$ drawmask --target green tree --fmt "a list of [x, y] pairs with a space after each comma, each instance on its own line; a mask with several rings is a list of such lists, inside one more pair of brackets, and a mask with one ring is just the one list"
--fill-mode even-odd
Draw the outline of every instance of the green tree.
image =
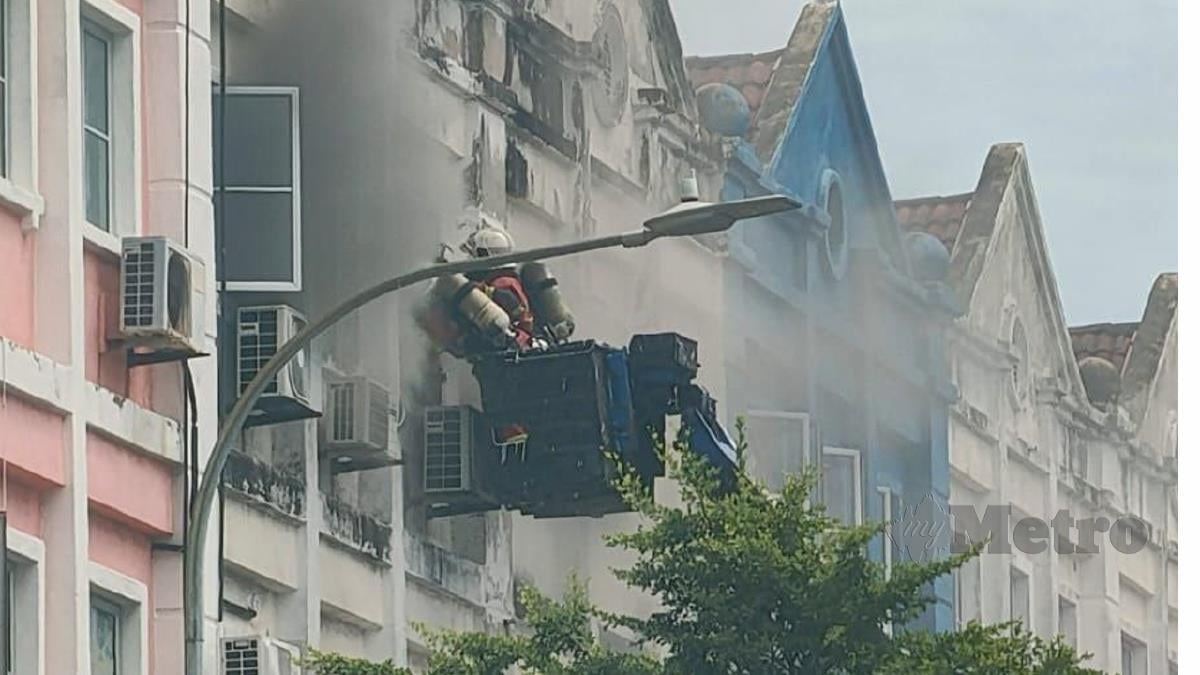
[[[658, 597], [662, 608], [644, 618], [599, 613], [590, 606], [580, 585], [574, 581], [562, 601], [552, 601], [529, 589], [523, 590], [529, 634], [500, 636], [471, 633], [434, 635], [431, 671], [436, 675], [494, 675], [512, 668], [540, 675], [662, 674], [666, 675], [797, 674], [849, 674], [942, 675], [960, 673], [1007, 675], [1084, 675], [1095, 672], [1080, 665], [1087, 658], [1059, 640], [1045, 641], [1015, 625], [971, 626], [945, 634], [898, 630], [894, 636], [884, 629], [889, 623], [900, 626], [918, 616], [933, 600], [926, 594], [931, 582], [978, 554], [978, 549], [931, 563], [896, 563], [889, 575], [867, 556], [868, 543], [883, 535], [884, 524], [843, 527], [812, 500], [813, 475], [789, 479], [780, 494], [772, 494], [740, 471], [734, 487], [687, 450], [681, 438], [663, 453], [670, 477], [679, 485], [681, 497], [677, 505], [659, 503], [631, 471], [623, 471], [617, 488], [645, 521], [635, 531], [609, 536], [608, 545], [634, 552], [636, 562], [615, 574], [628, 585]], [[601, 646], [591, 631], [593, 618], [629, 629], [668, 654], [662, 661], [616, 653]], [[318, 675], [393, 675], [402, 671], [317, 670]], [[745, 457], [744, 440], [738, 450]]]

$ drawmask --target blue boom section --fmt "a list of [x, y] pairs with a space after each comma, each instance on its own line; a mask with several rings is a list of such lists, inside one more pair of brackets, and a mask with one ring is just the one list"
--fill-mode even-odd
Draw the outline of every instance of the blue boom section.
[[664, 436], [667, 415], [681, 415], [691, 449], [719, 468], [728, 479], [738, 466], [733, 442], [717, 420], [715, 401], [693, 381], [697, 375], [696, 342], [675, 334], [636, 335], [627, 350], [590, 341], [570, 343], [533, 353], [508, 352], [484, 355], [475, 360], [474, 374], [480, 385], [484, 417], [491, 433], [483, 435], [503, 460], [489, 464], [495, 495], [502, 505], [538, 517], [598, 516], [629, 510], [612, 485], [618, 471], [615, 459], [631, 467], [648, 488], [665, 472], [655, 444]]

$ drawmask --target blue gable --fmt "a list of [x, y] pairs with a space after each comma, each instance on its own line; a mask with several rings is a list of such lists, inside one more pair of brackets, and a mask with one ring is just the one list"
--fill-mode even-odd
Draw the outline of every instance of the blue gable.
[[820, 203], [822, 174], [827, 168], [836, 171], [842, 180], [852, 248], [880, 247], [900, 270], [906, 267], [888, 184], [884, 173], [840, 5], [834, 5], [813, 54], [781, 138], [777, 142], [765, 171], [766, 178], [808, 203]]
[[[880, 521], [889, 510], [931, 499], [944, 507], [949, 490], [947, 406], [952, 399], [942, 335], [953, 314], [935, 285], [921, 284], [912, 279], [840, 8], [835, 3], [808, 4], [778, 63], [760, 109], [755, 142], [736, 141], [729, 154], [723, 199], [782, 192], [824, 210], [824, 223], [791, 213], [744, 223], [731, 230], [725, 277], [729, 312], [726, 323], [727, 411], [746, 416], [752, 457], [763, 456], [768, 470], [795, 471], [795, 444], [779, 435], [789, 419], [804, 415], [812, 422], [808, 465], [821, 464], [824, 450], [839, 456], [857, 453], [860, 463], [859, 503], [864, 519]], [[918, 623], [930, 628], [945, 629], [953, 626], [952, 587], [948, 577], [934, 584], [938, 603]], [[839, 191], [845, 247], [836, 246], [833, 192]], [[871, 549], [878, 559], [884, 556], [882, 541]]]

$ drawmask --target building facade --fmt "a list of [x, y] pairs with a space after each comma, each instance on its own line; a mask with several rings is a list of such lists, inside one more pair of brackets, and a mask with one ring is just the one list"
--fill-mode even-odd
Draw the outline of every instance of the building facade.
[[[182, 651], [180, 544], [186, 475], [193, 448], [211, 445], [216, 418], [215, 379], [214, 339], [213, 235], [208, 116], [208, 3], [157, 0], [7, 1], [3, 3], [2, 150], [0, 165], [0, 463], [0, 501], [7, 517], [7, 556], [12, 603], [10, 673], [174, 673]], [[147, 316], [141, 331], [179, 330], [188, 350], [180, 351], [163, 340], [140, 337], [134, 321], [142, 296], [120, 274], [124, 243], [137, 236], [164, 236], [172, 247], [171, 313], [163, 305]], [[147, 277], [165, 275], [142, 290], [167, 294], [165, 247], [145, 258]]]
[[[928, 499], [944, 506], [949, 498], [946, 409], [952, 397], [942, 338], [957, 311], [938, 275], [929, 276], [919, 251], [910, 251], [897, 225], [840, 5], [814, 2], [803, 9], [786, 48], [765, 54], [690, 58], [691, 80], [698, 86], [702, 120], [736, 133], [727, 143], [729, 159], [724, 199], [781, 191], [828, 214], [829, 223], [808, 222], [796, 216], [747, 223], [730, 232], [726, 265], [727, 390], [731, 413], [746, 418], [752, 470], [771, 487], [780, 488], [786, 475], [819, 466], [819, 493], [830, 513], [846, 522], [891, 522]], [[917, 624], [939, 631], [952, 626], [952, 588], [946, 579], [933, 588], [938, 601]], [[907, 553], [901, 536], [874, 542], [871, 555], [886, 564]], [[752, 119], [730, 125], [728, 110], [736, 110]]]
[[[3, 0], [0, 190], [0, 505], [6, 516], [15, 673], [170, 674], [182, 671], [182, 539], [187, 501], [223, 413], [283, 339], [357, 290], [428, 262], [483, 221], [504, 227], [523, 248], [629, 230], [680, 199], [680, 180], [694, 171], [706, 200], [782, 192], [818, 208], [815, 220], [792, 215], [745, 223], [723, 236], [663, 240], [638, 251], [600, 251], [550, 262], [577, 320], [576, 336], [624, 346], [633, 333], [676, 331], [699, 341], [701, 383], [719, 402], [723, 422], [747, 418], [752, 469], [771, 487], [796, 470], [818, 467], [820, 496], [840, 519], [893, 521], [920, 503], [1011, 506], [1013, 515], [1138, 515], [1153, 526], [1137, 554], [991, 554], [933, 588], [938, 601], [920, 624], [940, 631], [968, 619], [1024, 618], [1039, 634], [1065, 633], [1109, 670], [1164, 673], [1177, 652], [1175, 582], [1176, 278], [1158, 280], [1139, 323], [1067, 328], [1062, 319], [1021, 148], [994, 147], [976, 191], [962, 196], [892, 203], [839, 5], [822, 1], [805, 7], [785, 48], [766, 54], [684, 60], [667, 0], [572, 3], [458, 0], [356, 2], [228, 0], [225, 14], [199, 0]], [[575, 572], [603, 610], [638, 614], [656, 606], [611, 576], [630, 560], [602, 545], [602, 535], [636, 525], [633, 514], [541, 519], [493, 508], [448, 515], [425, 486], [426, 410], [481, 403], [469, 367], [432, 349], [411, 318], [424, 289], [415, 287], [361, 309], [312, 346], [273, 382], [227, 465], [207, 547], [205, 672], [222, 673], [253, 652], [270, 673], [307, 646], [423, 667], [429, 647], [418, 628], [501, 631], [520, 619], [514, 589], [528, 583], [554, 596]], [[146, 336], [131, 327], [127, 243], [149, 235], [164, 258], [147, 293], [177, 336]], [[872, 554], [886, 563], [905, 553], [901, 542], [877, 541]], [[605, 643], [628, 647], [631, 635], [604, 633]]]
[[[968, 194], [897, 201], [897, 212], [906, 229], [935, 235], [951, 252], [950, 282], [967, 312], [955, 324], [950, 340], [951, 372], [959, 393], [950, 420], [951, 504], [966, 508], [977, 520], [955, 517], [955, 527], [976, 538], [985, 531], [971, 526], [996, 524], [995, 538], [1008, 544], [991, 548], [959, 571], [955, 579], [958, 622], [1020, 620], [1041, 636], [1063, 635], [1081, 650], [1095, 654], [1089, 665], [1104, 671], [1139, 674], [1174, 672], [1177, 647], [1176, 412], [1176, 276], [1164, 275], [1156, 281], [1141, 322], [1068, 328], [1063, 316], [1023, 145], [1001, 144], [991, 147], [976, 189]], [[1041, 545], [1019, 545], [1014, 534], [1024, 519], [1067, 525], [1052, 527]], [[1135, 518], [1147, 525], [1123, 529], [1116, 524]]]
[[[227, 19], [226, 173], [223, 224], [228, 282], [223, 329], [227, 344], [239, 344], [260, 308], [284, 305], [312, 318], [370, 283], [432, 262], [441, 244], [457, 245], [480, 221], [499, 224], [524, 248], [628, 230], [680, 199], [680, 180], [695, 169], [704, 198], [716, 199], [721, 188], [721, 147], [699, 128], [673, 20], [665, 2], [619, 2], [540, 5], [445, 1], [417, 3], [367, 2], [350, 10], [324, 2], [262, 3], [232, 1]], [[423, 287], [380, 301], [346, 320], [308, 354], [306, 406], [324, 412], [323, 422], [297, 419], [247, 430], [226, 479], [221, 639], [252, 637], [422, 665], [428, 647], [415, 626], [496, 631], [515, 618], [514, 587], [523, 582], [557, 594], [575, 570], [606, 609], [635, 613], [652, 607], [650, 599], [623, 590], [610, 571], [622, 561], [602, 544], [602, 535], [634, 523], [632, 515], [538, 519], [502, 510], [435, 517], [423, 481], [424, 410], [434, 405], [480, 405], [478, 388], [465, 364], [432, 351], [410, 316]], [[711, 239], [664, 240], [638, 251], [601, 251], [549, 262], [576, 317], [576, 336], [624, 346], [634, 333], [676, 331], [699, 341], [702, 383], [719, 401], [725, 396], [721, 251]], [[403, 460], [403, 466], [345, 466], [327, 442], [331, 383], [362, 376], [386, 390], [388, 441], [380, 455]], [[224, 409], [236, 391], [240, 367], [225, 353]], [[272, 189], [278, 208], [266, 222], [254, 201]], [[260, 174], [236, 174], [253, 164]]]

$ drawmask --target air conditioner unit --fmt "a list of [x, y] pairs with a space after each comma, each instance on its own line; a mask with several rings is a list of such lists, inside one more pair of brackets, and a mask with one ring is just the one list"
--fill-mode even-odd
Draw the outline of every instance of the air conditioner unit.
[[249, 636], [251, 637], [224, 638], [221, 642], [221, 675], [298, 675], [302, 672], [297, 662], [301, 653], [296, 647], [265, 636]]
[[[237, 312], [237, 378], [239, 394], [246, 389], [259, 372], [284, 344], [308, 324], [303, 315], [287, 305], [240, 307]], [[301, 351], [270, 381], [247, 422], [248, 426], [278, 423], [318, 416], [318, 412], [312, 402], [309, 386], [310, 379], [308, 349]]]
[[122, 339], [132, 347], [148, 348], [152, 351], [170, 351], [188, 355], [200, 355], [204, 332], [205, 296], [205, 272], [203, 263], [165, 237], [126, 237], [121, 242], [121, 298], [120, 331]]
[[449, 515], [498, 509], [497, 501], [491, 496], [488, 477], [494, 474], [492, 468], [483, 464], [496, 454], [482, 414], [470, 405], [430, 407], [426, 409], [424, 419], [424, 490], [431, 515]]
[[390, 442], [392, 424], [391, 397], [386, 387], [363, 376], [326, 376], [324, 412], [321, 422], [322, 453], [334, 458], [334, 472], [354, 471], [400, 464], [398, 453], [394, 452]]

